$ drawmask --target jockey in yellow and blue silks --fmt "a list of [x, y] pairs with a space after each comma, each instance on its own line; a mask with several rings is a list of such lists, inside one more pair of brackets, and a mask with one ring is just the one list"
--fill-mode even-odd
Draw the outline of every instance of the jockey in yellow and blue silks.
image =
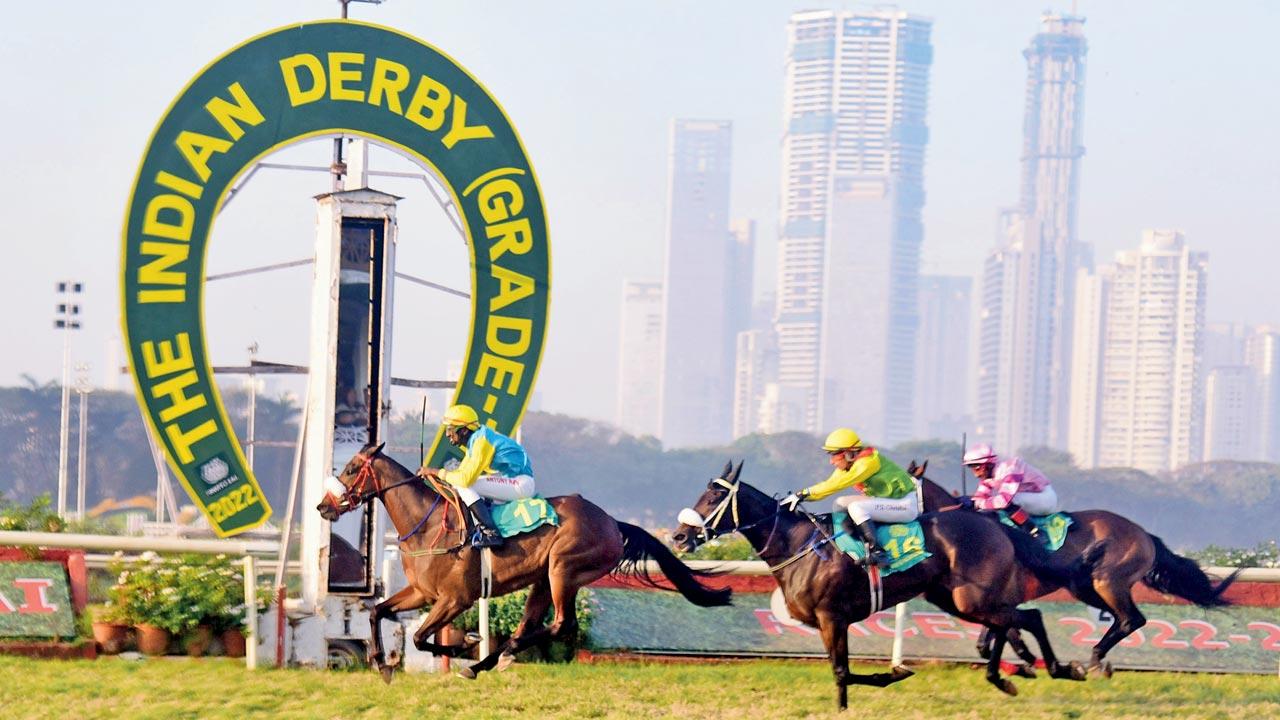
[[873, 447], [864, 447], [855, 431], [848, 428], [839, 428], [828, 435], [823, 448], [830, 456], [830, 463], [836, 468], [826, 480], [789, 495], [780, 502], [793, 511], [799, 503], [807, 499], [819, 500], [847, 489], [853, 489], [856, 494], [838, 496], [832, 505], [835, 512], [848, 511], [842, 529], [853, 537], [860, 537], [867, 545], [869, 562], [884, 565], [888, 559], [876, 541], [874, 521], [898, 523], [914, 520], [919, 514], [916, 486], [911, 476]]
[[488, 507], [481, 499], [486, 498], [508, 501], [531, 497], [535, 494], [533, 472], [527, 453], [519, 443], [489, 427], [481, 425], [474, 409], [465, 405], [454, 405], [446, 411], [443, 420], [446, 436], [450, 443], [463, 449], [464, 457], [460, 465], [452, 470], [424, 467], [419, 471], [420, 475], [441, 480], [454, 487], [475, 518], [479, 532], [475, 546], [486, 547], [502, 545], [503, 539], [494, 523]]

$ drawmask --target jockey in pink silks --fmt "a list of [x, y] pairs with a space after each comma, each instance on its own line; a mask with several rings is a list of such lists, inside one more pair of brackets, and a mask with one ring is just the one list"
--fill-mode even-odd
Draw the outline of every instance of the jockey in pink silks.
[[1058, 498], [1047, 477], [1037, 469], [1018, 457], [999, 460], [991, 445], [983, 443], [975, 446], [964, 454], [963, 462], [981, 482], [971, 497], [961, 499], [962, 506], [980, 511], [992, 512], [1004, 509], [1014, 524], [1034, 535], [1039, 534], [1036, 526], [1029, 521], [1028, 515], [1040, 516], [1053, 514], [1059, 510]]

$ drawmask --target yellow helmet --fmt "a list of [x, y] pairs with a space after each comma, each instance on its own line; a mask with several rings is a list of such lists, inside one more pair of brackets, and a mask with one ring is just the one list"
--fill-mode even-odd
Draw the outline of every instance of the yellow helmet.
[[479, 428], [479, 419], [475, 410], [471, 406], [459, 404], [448, 408], [444, 414], [443, 421], [446, 426], [462, 426], [474, 430]]
[[855, 431], [849, 428], [838, 428], [828, 435], [822, 449], [828, 452], [836, 452], [842, 450], [860, 447], [861, 443], [859, 436]]

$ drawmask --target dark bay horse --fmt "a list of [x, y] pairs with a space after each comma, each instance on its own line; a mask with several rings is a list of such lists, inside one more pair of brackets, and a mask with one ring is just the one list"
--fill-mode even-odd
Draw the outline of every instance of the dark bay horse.
[[[553, 638], [573, 641], [577, 633], [575, 599], [579, 589], [610, 573], [631, 574], [653, 584], [642, 563], [653, 558], [668, 581], [690, 602], [705, 607], [729, 605], [731, 590], [710, 589], [698, 580], [700, 574], [682, 563], [662, 543], [640, 527], [620, 522], [578, 495], [547, 498], [561, 521], [508, 539], [503, 546], [492, 549], [492, 596], [498, 596], [526, 587], [531, 588], [522, 619], [511, 639], [461, 674], [467, 678], [490, 669], [524, 649]], [[481, 598], [481, 552], [467, 544], [465, 513], [446, 485], [433, 486], [381, 452], [381, 445], [366, 446], [354, 456], [338, 478], [345, 489], [340, 498], [329, 494], [316, 509], [329, 521], [375, 498], [381, 499], [400, 538], [399, 548], [408, 585], [376, 605], [371, 615], [373, 649], [370, 660], [388, 683], [395, 667], [385, 661], [379, 622], [399, 612], [432, 606], [412, 639], [417, 648], [450, 657], [469, 649], [470, 645], [443, 645], [426, 640]], [[549, 608], [555, 606], [550, 627], [543, 623]]]
[[[1162, 540], [1120, 515], [1103, 510], [1086, 510], [1069, 513], [1074, 520], [1068, 531], [1064, 545], [1054, 553], [1066, 562], [1092, 555], [1087, 562], [1088, 573], [1079, 575], [1063, 586], [1084, 604], [1110, 612], [1115, 620], [1094, 647], [1088, 668], [1110, 675], [1110, 666], [1104, 658], [1115, 645], [1144, 625], [1147, 621], [1131, 595], [1133, 586], [1141, 582], [1160, 592], [1174, 595], [1204, 608], [1224, 607], [1231, 603], [1221, 596], [1239, 574], [1239, 569], [1216, 585], [1193, 560], [1178, 555], [1169, 550]], [[958, 500], [941, 486], [925, 477], [927, 462], [919, 467], [912, 461], [907, 470], [920, 481], [925, 512], [934, 512], [958, 507]], [[1015, 636], [1008, 639], [1023, 660], [1034, 660]], [[998, 522], [992, 514], [964, 512], [958, 514], [987, 516], [994, 523]], [[980, 651], [985, 657], [987, 650], [980, 642]], [[1046, 593], [1059, 588], [1045, 586]]]
[[[881, 607], [887, 608], [921, 594], [934, 605], [958, 617], [993, 629], [1001, 650], [1007, 629], [1018, 626], [1036, 636], [1052, 676], [1082, 680], [1085, 674], [1079, 664], [1061, 665], [1054, 658], [1039, 610], [1016, 607], [1044, 585], [1057, 586], [1066, 581], [1072, 569], [1056, 566], [1033, 539], [1004, 531], [1002, 527], [968, 513], [942, 513], [920, 517], [929, 557], [910, 569], [883, 578], [882, 588], [874, 595], [872, 574], [826, 541], [831, 531], [829, 522], [819, 523], [811, 514], [784, 509], [777, 500], [740, 480], [741, 462], [736, 469], [727, 464], [720, 477], [712, 480], [692, 508], [680, 514], [691, 522], [682, 522], [671, 537], [678, 549], [689, 551], [711, 538], [736, 531], [745, 537], [774, 574], [792, 617], [819, 629], [835, 675], [838, 708], [847, 708], [847, 686], [852, 684], [885, 687], [913, 674], [901, 666], [888, 673], [861, 675], [848, 672], [847, 626], [866, 618]], [[986, 679], [1006, 693], [1016, 694], [1016, 686], [999, 674], [999, 652], [987, 665]]]

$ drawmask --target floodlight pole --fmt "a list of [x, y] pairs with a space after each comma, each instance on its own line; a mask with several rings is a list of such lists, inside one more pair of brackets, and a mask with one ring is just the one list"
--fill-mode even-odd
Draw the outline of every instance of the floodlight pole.
[[55, 308], [56, 312], [54, 327], [63, 330], [63, 354], [61, 396], [58, 478], [56, 511], [59, 517], [65, 519], [66, 515], [68, 479], [69, 413], [70, 393], [70, 365], [71, 359], [70, 330], [80, 328], [80, 305], [71, 301], [81, 293], [82, 284], [75, 281], [60, 281], [56, 286], [59, 301]]
[[64, 323], [63, 330], [63, 350], [61, 392], [58, 481], [57, 490], [57, 513], [59, 517], [66, 518], [68, 475], [69, 417], [70, 391], [70, 328]]

